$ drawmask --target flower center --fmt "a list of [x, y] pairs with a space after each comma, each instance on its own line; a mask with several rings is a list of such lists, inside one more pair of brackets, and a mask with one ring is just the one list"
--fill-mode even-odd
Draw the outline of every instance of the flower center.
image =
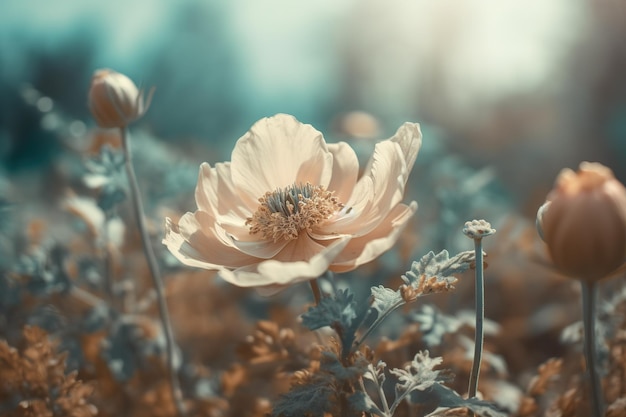
[[281, 239], [290, 240], [296, 239], [302, 230], [311, 231], [313, 227], [328, 219], [335, 213], [343, 208], [343, 204], [338, 201], [333, 192], [327, 190], [322, 186], [314, 186], [309, 183], [298, 185], [294, 184], [284, 188], [280, 188], [273, 192], [268, 192], [258, 200], [260, 204], [254, 215], [246, 220], [246, 224], [250, 229], [250, 234], [261, 233], [264, 239], [272, 239], [276, 242]]

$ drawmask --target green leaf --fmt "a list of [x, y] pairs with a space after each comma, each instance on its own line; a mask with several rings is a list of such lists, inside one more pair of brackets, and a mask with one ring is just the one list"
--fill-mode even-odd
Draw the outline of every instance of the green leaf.
[[433, 368], [442, 363], [442, 357], [430, 358], [428, 351], [423, 351], [417, 353], [411, 363], [403, 369], [393, 369], [389, 372], [399, 378], [395, 388], [396, 394], [396, 398], [403, 397], [415, 390], [423, 391], [444, 379], [440, 376], [441, 370], [434, 370]]
[[333, 387], [326, 378], [317, 378], [308, 384], [295, 386], [286, 394], [281, 396], [276, 403], [272, 413], [272, 417], [301, 417], [305, 416], [316, 417], [323, 417], [325, 413], [330, 411], [330, 407], [332, 404], [331, 397], [334, 393]]
[[413, 391], [410, 396], [411, 403], [419, 404], [432, 401], [433, 397], [437, 398], [439, 407], [448, 408], [467, 408], [476, 414], [482, 417], [507, 417], [507, 413], [500, 410], [495, 404], [475, 398], [465, 399], [453, 390], [439, 383], [433, 385], [425, 391]]
[[445, 314], [434, 306], [427, 304], [423, 304], [418, 311], [410, 313], [407, 317], [411, 322], [419, 323], [419, 329], [422, 334], [422, 340], [428, 347], [439, 346], [443, 341], [444, 336], [455, 332], [460, 328], [463, 323], [459, 318]]
[[354, 295], [347, 289], [345, 290], [338, 290], [335, 296], [331, 297], [325, 297], [321, 299], [318, 305], [309, 308], [307, 312], [302, 315], [302, 324], [311, 330], [315, 330], [327, 326], [334, 327], [338, 324], [343, 328], [350, 328], [357, 316], [356, 311], [356, 303], [354, 300]]
[[399, 291], [390, 289], [381, 285], [376, 287], [372, 287], [371, 290], [372, 299], [371, 308], [377, 312], [379, 316], [383, 313], [389, 310], [393, 310], [404, 303], [404, 301]]
[[388, 417], [365, 392], [361, 391], [358, 391], [349, 397], [349, 402], [352, 408], [359, 411], [363, 411], [363, 412], [376, 415], [380, 417]]
[[457, 279], [453, 275], [464, 272], [470, 268], [471, 263], [475, 261], [474, 251], [464, 251], [451, 258], [447, 250], [443, 250], [437, 254], [431, 251], [420, 259], [418, 262], [413, 262], [411, 269], [402, 278], [406, 285], [410, 285], [414, 286], [419, 285], [422, 276], [429, 278], [435, 277], [439, 281], [451, 286], [455, 283]]

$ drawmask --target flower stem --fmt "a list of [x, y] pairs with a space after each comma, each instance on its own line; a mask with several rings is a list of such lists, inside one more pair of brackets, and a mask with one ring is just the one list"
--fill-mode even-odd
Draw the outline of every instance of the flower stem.
[[477, 392], [478, 382], [483, 350], [484, 328], [484, 286], [483, 265], [482, 238], [474, 238], [475, 252], [475, 307], [476, 311], [475, 326], [475, 344], [473, 364], [470, 375], [468, 393], [468, 398], [472, 398], [476, 396]]
[[591, 398], [590, 396], [592, 415], [594, 417], [600, 417], [604, 415], [603, 410], [603, 400], [601, 382], [596, 365], [596, 360], [597, 356], [596, 347], [595, 318], [597, 285], [592, 281], [581, 280], [583, 308], [584, 342], [584, 351], [589, 381], [591, 388]]
[[172, 330], [167, 306], [164, 294], [164, 288], [154, 251], [151, 245], [143, 214], [143, 208], [137, 180], [133, 168], [127, 130], [124, 126], [121, 129], [122, 144], [125, 158], [125, 166], [130, 188], [130, 196], [134, 213], [138, 226], [144, 251], [157, 296], [157, 301], [159, 313], [165, 337], [167, 362], [172, 394], [174, 402], [178, 415], [182, 417], [186, 415], [179, 382], [176, 371], [174, 351], [174, 343]]
[[319, 285], [316, 279], [309, 280], [309, 281], [315, 301], [315, 305], [319, 305], [321, 298], [321, 292], [319, 286]]

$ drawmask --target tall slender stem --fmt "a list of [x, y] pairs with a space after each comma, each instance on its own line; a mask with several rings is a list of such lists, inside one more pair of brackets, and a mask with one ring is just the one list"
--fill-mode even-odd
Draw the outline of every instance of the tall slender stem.
[[483, 265], [482, 238], [474, 238], [475, 250], [475, 307], [476, 311], [475, 326], [475, 344], [473, 364], [470, 375], [468, 393], [468, 398], [476, 397], [477, 392], [478, 382], [483, 350], [484, 328], [484, 286]]
[[593, 417], [600, 417], [604, 415], [603, 410], [603, 399], [601, 382], [596, 364], [597, 360], [595, 324], [595, 316], [597, 292], [597, 285], [592, 281], [581, 280], [583, 308], [584, 342], [584, 352], [590, 387], [591, 387], [590, 393], [591, 409]]
[[133, 168], [127, 130], [124, 126], [121, 129], [122, 144], [125, 157], [125, 166], [130, 188], [130, 195], [133, 209], [141, 237], [142, 244], [156, 292], [159, 313], [162, 324], [166, 342], [166, 356], [173, 399], [178, 415], [182, 417], [186, 415], [179, 381], [176, 372], [173, 335], [167, 306], [164, 294], [164, 288], [154, 251], [151, 245], [143, 214], [143, 208], [138, 183]]

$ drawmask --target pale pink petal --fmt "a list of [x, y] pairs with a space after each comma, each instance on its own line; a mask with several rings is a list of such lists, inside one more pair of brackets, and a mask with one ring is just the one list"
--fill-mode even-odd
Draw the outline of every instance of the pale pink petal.
[[270, 285], [266, 286], [262, 286], [255, 288], [256, 292], [260, 295], [264, 297], [267, 297], [275, 295], [289, 287], [289, 285]]
[[[399, 144], [401, 152], [404, 156], [405, 164], [407, 168], [407, 174], [411, 171], [420, 149], [422, 141], [422, 135], [419, 124], [406, 122], [400, 127], [393, 136], [382, 142], [388, 141]], [[370, 172], [374, 160], [372, 157], [368, 162], [364, 170], [365, 175]]]
[[[291, 254], [294, 258], [291, 262], [287, 256], [280, 260], [282, 252], [277, 258], [260, 263], [258, 267], [259, 273], [269, 278], [269, 282], [264, 285], [273, 284], [291, 284], [317, 278], [327, 271], [330, 265], [338, 254], [343, 250], [350, 240], [350, 236], [342, 236], [328, 246], [323, 246], [315, 243], [312, 239], [308, 238], [304, 239], [302, 237], [296, 240], [301, 241], [293, 246]], [[302, 256], [306, 259], [297, 259]]]
[[344, 249], [342, 253], [337, 256], [330, 267], [330, 270], [337, 272], [343, 272], [348, 271], [373, 260], [392, 247], [395, 243], [409, 220], [413, 215], [417, 209], [417, 203], [413, 202], [408, 206], [401, 204], [397, 205], [379, 225], [367, 235], [353, 238]]
[[384, 217], [402, 200], [407, 179], [421, 146], [422, 135], [418, 124], [410, 123], [405, 123], [397, 131], [394, 136], [377, 144], [372, 157], [368, 163], [363, 176], [357, 184], [357, 188], [369, 177], [373, 183], [373, 193], [368, 200], [368, 205], [362, 206], [344, 218], [339, 218], [325, 226], [336, 233], [350, 233], [356, 236], [361, 236], [368, 233], [375, 228]]
[[383, 141], [376, 145], [369, 170], [357, 183], [357, 188], [362, 188], [360, 205], [346, 205], [352, 207], [351, 211], [331, 219], [322, 226], [323, 231], [315, 231], [321, 234], [328, 232], [361, 236], [370, 232], [386, 217], [390, 210], [402, 200], [405, 186], [406, 170], [406, 162], [399, 145], [391, 141]]
[[244, 241], [236, 240], [231, 238], [231, 244], [242, 252], [257, 258], [268, 259], [277, 255], [289, 242], [288, 240], [282, 239], [275, 242], [272, 240], [256, 240]]
[[327, 144], [328, 149], [333, 155], [333, 164], [332, 177], [327, 189], [334, 192], [340, 202], [345, 203], [349, 200], [353, 192], [359, 173], [359, 163], [355, 152], [347, 143], [343, 142], [332, 144]]
[[361, 217], [364, 213], [368, 213], [371, 209], [374, 194], [373, 189], [374, 185], [371, 177], [362, 177], [356, 185], [352, 195], [342, 210], [322, 224], [312, 229], [316, 239], [323, 239], [322, 236], [328, 236], [332, 237], [337, 235], [358, 233], [363, 227], [363, 223], [361, 221]]
[[302, 124], [292, 116], [280, 114], [270, 118], [265, 118], [255, 123], [251, 130], [238, 140], [233, 151], [231, 169], [233, 183], [241, 192], [246, 194], [251, 204], [266, 193], [295, 184], [306, 183], [327, 186], [332, 174], [333, 155], [328, 149], [321, 133], [308, 124]]
[[[220, 243], [228, 247], [235, 248], [244, 254], [254, 258], [257, 262], [274, 256], [278, 253], [287, 245], [288, 241], [284, 240], [276, 241], [263, 239], [259, 240], [257, 236], [254, 240], [242, 241], [238, 240], [218, 223], [216, 223], [215, 219], [208, 213], [199, 210], [194, 213], [193, 221], [196, 221], [187, 229], [195, 230], [196, 225], [199, 230], [211, 232], [211, 236], [216, 238]], [[182, 228], [183, 235], [185, 238], [185, 228]]]
[[180, 220], [177, 226], [170, 219], [166, 219], [166, 232], [163, 242], [173, 255], [186, 265], [214, 270], [225, 268], [235, 268], [255, 262], [255, 258], [241, 252], [236, 248], [225, 245], [222, 240], [215, 233], [215, 229], [208, 227], [202, 227], [194, 213], [187, 213]]
[[421, 147], [422, 139], [422, 135], [419, 124], [415, 123], [407, 123], [409, 122], [403, 124], [389, 140], [400, 145], [402, 152], [405, 157], [405, 160], [408, 172], [411, 172], [415, 161]]
[[223, 269], [219, 271], [219, 276], [226, 281], [234, 285], [242, 287], [255, 287], [259, 285], [270, 285], [261, 281], [268, 281], [266, 280], [262, 280], [260, 275], [258, 272], [258, 262], [256, 263], [252, 263], [233, 270]]
[[[291, 284], [317, 278], [327, 271], [331, 262], [343, 249], [350, 240], [350, 236], [343, 236], [328, 246], [319, 245], [309, 238], [303, 239], [303, 242], [293, 245], [301, 247], [291, 250], [290, 254], [312, 254], [311, 258], [302, 260], [284, 261], [273, 259], [249, 265], [230, 271], [220, 271], [220, 276], [227, 281], [242, 287], [262, 287]], [[311, 251], [314, 246], [318, 251]]]
[[389, 209], [399, 203], [403, 197], [405, 184], [408, 172], [404, 155], [399, 145], [391, 141], [384, 141], [377, 144], [374, 151], [373, 160], [370, 173], [368, 174], [373, 179], [374, 185], [374, 206], [378, 209], [379, 214], [386, 215]]
[[[233, 228], [242, 228], [241, 232], [249, 230], [245, 225], [245, 220], [252, 215], [252, 211], [256, 209], [256, 203], [251, 207], [246, 206], [246, 201], [242, 199], [237, 189], [232, 182], [231, 176], [230, 163], [219, 163], [212, 167], [206, 163], [201, 164], [195, 194], [196, 203], [199, 209], [211, 213], [216, 219], [220, 223], [229, 225]], [[231, 233], [235, 233], [234, 229]]]
[[402, 200], [407, 179], [419, 151], [422, 137], [418, 124], [406, 123], [399, 128], [394, 136], [377, 144], [372, 157], [368, 163], [363, 175], [356, 184], [355, 189], [344, 211], [324, 224], [316, 233], [321, 235], [328, 234], [352, 234], [358, 237], [368, 233], [378, 226], [379, 222], [387, 215], [389, 211]]

